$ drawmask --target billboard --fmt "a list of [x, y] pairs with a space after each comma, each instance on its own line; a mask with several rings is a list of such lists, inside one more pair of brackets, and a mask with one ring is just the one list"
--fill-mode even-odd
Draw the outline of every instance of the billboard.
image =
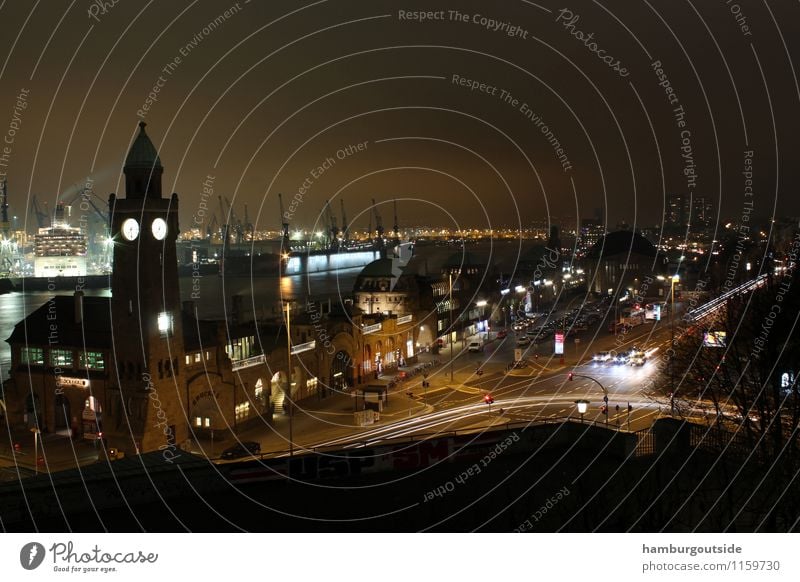
[[564, 355], [564, 336], [563, 332], [559, 332], [555, 334], [555, 352], [554, 350], [555, 355]]
[[704, 332], [703, 347], [725, 347], [726, 343], [726, 332], [722, 331], [709, 331]]

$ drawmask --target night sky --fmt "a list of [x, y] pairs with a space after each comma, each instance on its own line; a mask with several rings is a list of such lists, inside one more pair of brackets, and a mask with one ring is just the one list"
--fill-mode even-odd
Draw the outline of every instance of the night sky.
[[[689, 192], [712, 200], [722, 222], [739, 219], [745, 202], [744, 153], [751, 151], [756, 215], [800, 215], [798, 196], [798, 85], [796, 67], [800, 53], [800, 4], [790, 1], [568, 2], [391, 2], [382, 0], [298, 2], [105, 2], [0, 2], [4, 61], [0, 65], [0, 131], [6, 140], [0, 171], [7, 174], [12, 214], [22, 216], [31, 194], [52, 204], [90, 179], [98, 196], [122, 191], [121, 170], [126, 152], [143, 118], [165, 166], [164, 191], [179, 192], [183, 228], [190, 224], [200, 202], [203, 182], [213, 176], [213, 209], [218, 195], [228, 196], [241, 216], [245, 202], [257, 229], [278, 229], [277, 192], [288, 202], [306, 182], [291, 225], [312, 227], [326, 199], [344, 198], [349, 218], [366, 227], [370, 201], [400, 200], [400, 226], [513, 227], [555, 217], [592, 217], [605, 206], [611, 226], [622, 220], [641, 227], [660, 223], [666, 192]], [[390, 202], [380, 207], [387, 226], [392, 212]], [[429, 11], [424, 22], [414, 12]]]

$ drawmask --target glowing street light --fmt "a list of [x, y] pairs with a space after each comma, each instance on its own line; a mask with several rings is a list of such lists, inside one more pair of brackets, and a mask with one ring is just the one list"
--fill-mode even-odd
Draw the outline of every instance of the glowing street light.
[[585, 422], [584, 421], [584, 416], [588, 409], [589, 400], [582, 399], [580, 400], [576, 400], [575, 403], [577, 406], [577, 410], [581, 417], [581, 423]]
[[670, 396], [671, 414], [674, 414], [675, 379], [674, 376], [674, 342], [675, 338], [674, 321], [674, 290], [675, 284], [679, 282], [680, 278], [678, 274], [675, 274], [668, 278], [661, 276], [656, 277], [662, 281], [669, 279], [670, 283], [670, 296], [669, 300], [670, 304], [671, 347], [670, 366], [671, 389]]

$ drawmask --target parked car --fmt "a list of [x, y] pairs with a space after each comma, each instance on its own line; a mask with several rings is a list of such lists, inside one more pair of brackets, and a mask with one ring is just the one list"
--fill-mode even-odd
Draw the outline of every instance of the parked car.
[[497, 334], [497, 339], [502, 339], [507, 337], [508, 333], [506, 330], [499, 330]]
[[483, 350], [483, 346], [482, 342], [478, 341], [471, 341], [468, 347], [468, 351], [471, 352], [480, 352]]
[[233, 459], [257, 455], [261, 453], [261, 446], [259, 442], [245, 441], [237, 444], [224, 450], [221, 455], [221, 458], [226, 459]]

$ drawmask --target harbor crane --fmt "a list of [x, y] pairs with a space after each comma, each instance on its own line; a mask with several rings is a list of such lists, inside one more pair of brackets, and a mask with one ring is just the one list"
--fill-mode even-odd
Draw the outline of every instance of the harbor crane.
[[282, 244], [283, 252], [288, 252], [290, 249], [289, 244], [290, 240], [288, 216], [285, 212], [282, 199], [282, 195], [278, 193], [279, 204], [282, 235]]
[[382, 219], [378, 211], [376, 203], [374, 197], [372, 200], [372, 209], [374, 214], [375, 220], [377, 240], [376, 241], [376, 246], [379, 250], [383, 251], [384, 247], [384, 231], [383, 226]]
[[398, 219], [397, 206], [397, 201], [395, 198], [393, 201], [394, 216], [393, 229], [393, 237], [396, 244], [400, 241], [399, 231]]
[[47, 203], [45, 201], [45, 212], [42, 211], [37, 198], [36, 195], [33, 195], [32, 200], [32, 208], [37, 222], [38, 228], [44, 228], [49, 226], [49, 211], [47, 207]]
[[343, 240], [345, 244], [349, 241], [350, 237], [349, 228], [345, 212], [345, 208], [343, 198], [340, 198], [341, 214], [341, 220], [343, 235]]
[[336, 250], [338, 249], [339, 241], [339, 229], [337, 225], [336, 218], [331, 210], [329, 200], [326, 200], [323, 215], [329, 235], [329, 248]]
[[223, 246], [223, 254], [224, 252], [224, 247], [228, 245], [229, 241], [230, 229], [230, 214], [225, 210], [223, 201], [222, 196], [218, 196], [218, 199], [221, 216], [221, 238]]
[[241, 221], [236, 214], [233, 206], [227, 196], [224, 199], [228, 206], [228, 213], [229, 223], [232, 227], [234, 240], [235, 244], [241, 244], [243, 240], [243, 226]]

